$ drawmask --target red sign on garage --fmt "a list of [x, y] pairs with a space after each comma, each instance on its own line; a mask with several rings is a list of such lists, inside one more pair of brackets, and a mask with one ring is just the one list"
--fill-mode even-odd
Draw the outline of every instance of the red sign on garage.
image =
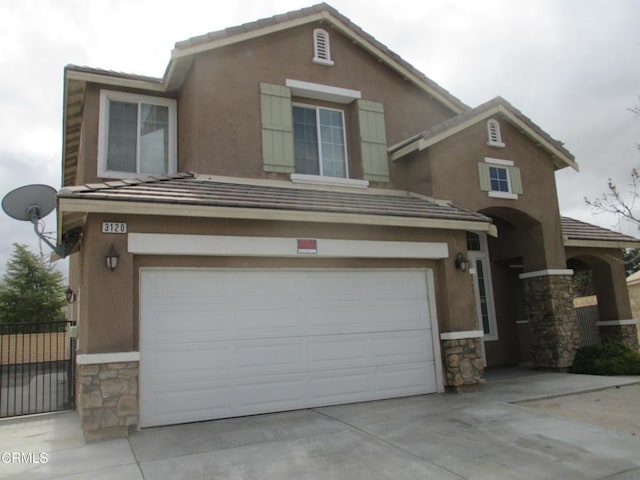
[[318, 254], [317, 245], [317, 239], [297, 239], [297, 254]]

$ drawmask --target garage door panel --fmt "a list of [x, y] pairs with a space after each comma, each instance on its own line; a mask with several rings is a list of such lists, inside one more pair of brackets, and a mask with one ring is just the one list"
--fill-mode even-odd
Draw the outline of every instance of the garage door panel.
[[236, 310], [233, 319], [232, 331], [229, 333], [236, 338], [252, 338], [297, 336], [301, 330], [301, 323], [304, 319], [304, 309], [300, 307], [281, 305], [270, 305], [260, 305], [252, 308], [246, 307], [241, 307]]
[[182, 311], [153, 310], [149, 312], [155, 323], [145, 332], [149, 335], [154, 335], [149, 340], [155, 343], [173, 343], [183, 341], [195, 341], [199, 339], [212, 337], [221, 338], [230, 336], [229, 323], [226, 319], [233, 315], [233, 311], [229, 308], [217, 310], [216, 315], [210, 315], [211, 309], [218, 309], [218, 306], [212, 305], [210, 309], [200, 308], [186, 308]]
[[221, 418], [233, 415], [231, 387], [224, 385], [214, 386], [203, 388], [191, 387], [173, 391], [164, 391], [154, 392], [155, 410], [158, 417], [169, 423], [196, 421], [205, 418]]
[[304, 348], [299, 342], [294, 340], [282, 341], [272, 341], [267, 342], [243, 342], [236, 344], [233, 350], [233, 355], [235, 362], [231, 369], [241, 375], [244, 372], [252, 373], [262, 371], [279, 373], [281, 371], [297, 371], [301, 365], [305, 363]]
[[420, 331], [394, 332], [376, 335], [373, 339], [372, 351], [375, 352], [375, 358], [386, 364], [424, 362], [432, 360], [434, 357], [431, 339], [430, 330], [422, 330]]
[[305, 392], [306, 388], [305, 376], [297, 374], [290, 375], [275, 375], [267, 377], [251, 378], [236, 381], [235, 392], [235, 398], [240, 414], [250, 414], [273, 410], [283, 410], [300, 408], [306, 404]]
[[310, 394], [311, 398], [315, 399], [315, 406], [345, 403], [352, 401], [365, 401], [370, 399], [369, 396], [374, 397], [371, 392], [373, 384], [373, 376], [370, 368], [360, 368], [356, 369], [342, 369], [337, 371], [333, 370], [316, 374], [309, 380]]
[[[140, 396], [140, 424], [147, 426], [227, 417], [431, 392], [436, 391], [435, 367], [425, 273], [420, 271], [345, 270], [341, 271], [279, 271], [171, 270], [141, 271]], [[181, 284], [180, 295], [176, 295], [176, 282]], [[197, 285], [194, 293], [188, 285]]]
[[[374, 379], [376, 391], [385, 396], [393, 396], [410, 394], [431, 393], [436, 392], [435, 373], [433, 361], [426, 364], [423, 363], [419, 364], [388, 366], [382, 367], [376, 370]], [[425, 386], [429, 386], [429, 390], [425, 391]]]

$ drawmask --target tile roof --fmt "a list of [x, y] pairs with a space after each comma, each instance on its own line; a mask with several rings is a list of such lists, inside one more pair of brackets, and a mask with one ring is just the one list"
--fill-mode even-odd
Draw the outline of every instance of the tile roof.
[[63, 188], [58, 194], [59, 198], [90, 200], [102, 200], [118, 202], [136, 202], [160, 204], [242, 208], [371, 215], [443, 220], [454, 220], [489, 223], [490, 219], [484, 215], [449, 204], [441, 204], [423, 197], [406, 193], [402, 195], [395, 190], [388, 193], [352, 192], [341, 190], [326, 190], [257, 184], [231, 183], [225, 181], [205, 180], [197, 179], [191, 172], [173, 175], [121, 180]]
[[129, 73], [111, 70], [78, 65], [68, 64], [65, 68], [66, 70], [84, 73], [106, 76], [117, 78], [162, 84], [163, 80], [162, 78], [143, 75]]
[[461, 111], [470, 108], [447, 90], [431, 80], [427, 76], [375, 38], [327, 3], [323, 2], [299, 10], [295, 10], [217, 31], [210, 32], [175, 43], [175, 51], [188, 49], [209, 43], [262, 29], [289, 21], [298, 20], [311, 15], [325, 12], [331, 16], [326, 21], [331, 21], [332, 17], [344, 25], [362, 39], [369, 43], [409, 71], [434, 90], [438, 92], [454, 104]]
[[568, 240], [589, 241], [605, 242], [626, 243], [636, 243], [640, 247], [640, 239], [629, 236], [610, 230], [571, 218], [567, 217], [561, 217], [561, 224], [563, 236]]
[[508, 112], [529, 128], [542, 139], [564, 156], [569, 165], [575, 164], [575, 158], [573, 154], [565, 148], [562, 142], [552, 137], [508, 101], [498, 96], [476, 107], [463, 112], [405, 140], [395, 145], [389, 147], [389, 152], [393, 153], [410, 144], [419, 141], [427, 141], [448, 136], [447, 131], [451, 134], [457, 132], [456, 128], [477, 118], [479, 121], [485, 117], [482, 115], [500, 108]]

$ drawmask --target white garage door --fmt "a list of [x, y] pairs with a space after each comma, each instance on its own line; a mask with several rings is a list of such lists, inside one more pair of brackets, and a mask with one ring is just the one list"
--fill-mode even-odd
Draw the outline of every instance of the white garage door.
[[434, 392], [437, 388], [431, 326], [427, 296], [427, 276], [423, 270], [350, 270], [346, 271], [292, 270], [143, 269], [141, 273], [140, 394], [140, 425], [149, 426], [204, 420]]

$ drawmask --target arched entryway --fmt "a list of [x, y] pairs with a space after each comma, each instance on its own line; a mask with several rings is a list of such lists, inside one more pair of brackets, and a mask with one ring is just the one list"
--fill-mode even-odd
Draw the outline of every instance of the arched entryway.
[[[566, 368], [572, 362], [579, 340], [573, 307], [573, 295], [570, 271], [566, 267], [559, 218], [555, 222], [548, 219], [540, 221], [524, 212], [512, 208], [496, 207], [480, 211], [491, 218], [499, 231], [497, 237], [486, 236], [486, 257], [490, 268], [490, 282], [492, 297], [488, 299], [489, 307], [485, 310], [494, 318], [479, 324], [479, 328], [485, 327], [485, 350], [487, 365], [493, 366], [531, 363], [538, 366], [553, 368]], [[476, 265], [475, 285], [477, 290], [483, 291], [482, 284], [489, 276], [485, 271], [480, 275], [480, 265]], [[476, 296], [480, 314], [486, 313], [481, 299]], [[474, 259], [473, 245], [468, 245], [470, 259]], [[495, 330], [487, 332], [486, 323], [495, 325]]]
[[597, 325], [600, 338], [603, 343], [623, 343], [633, 348], [638, 348], [636, 326], [632, 316], [627, 287], [625, 281], [624, 262], [621, 249], [574, 248], [567, 248], [567, 266], [583, 278], [585, 282], [589, 282], [585, 289], [596, 296], [598, 309], [598, 320]]

